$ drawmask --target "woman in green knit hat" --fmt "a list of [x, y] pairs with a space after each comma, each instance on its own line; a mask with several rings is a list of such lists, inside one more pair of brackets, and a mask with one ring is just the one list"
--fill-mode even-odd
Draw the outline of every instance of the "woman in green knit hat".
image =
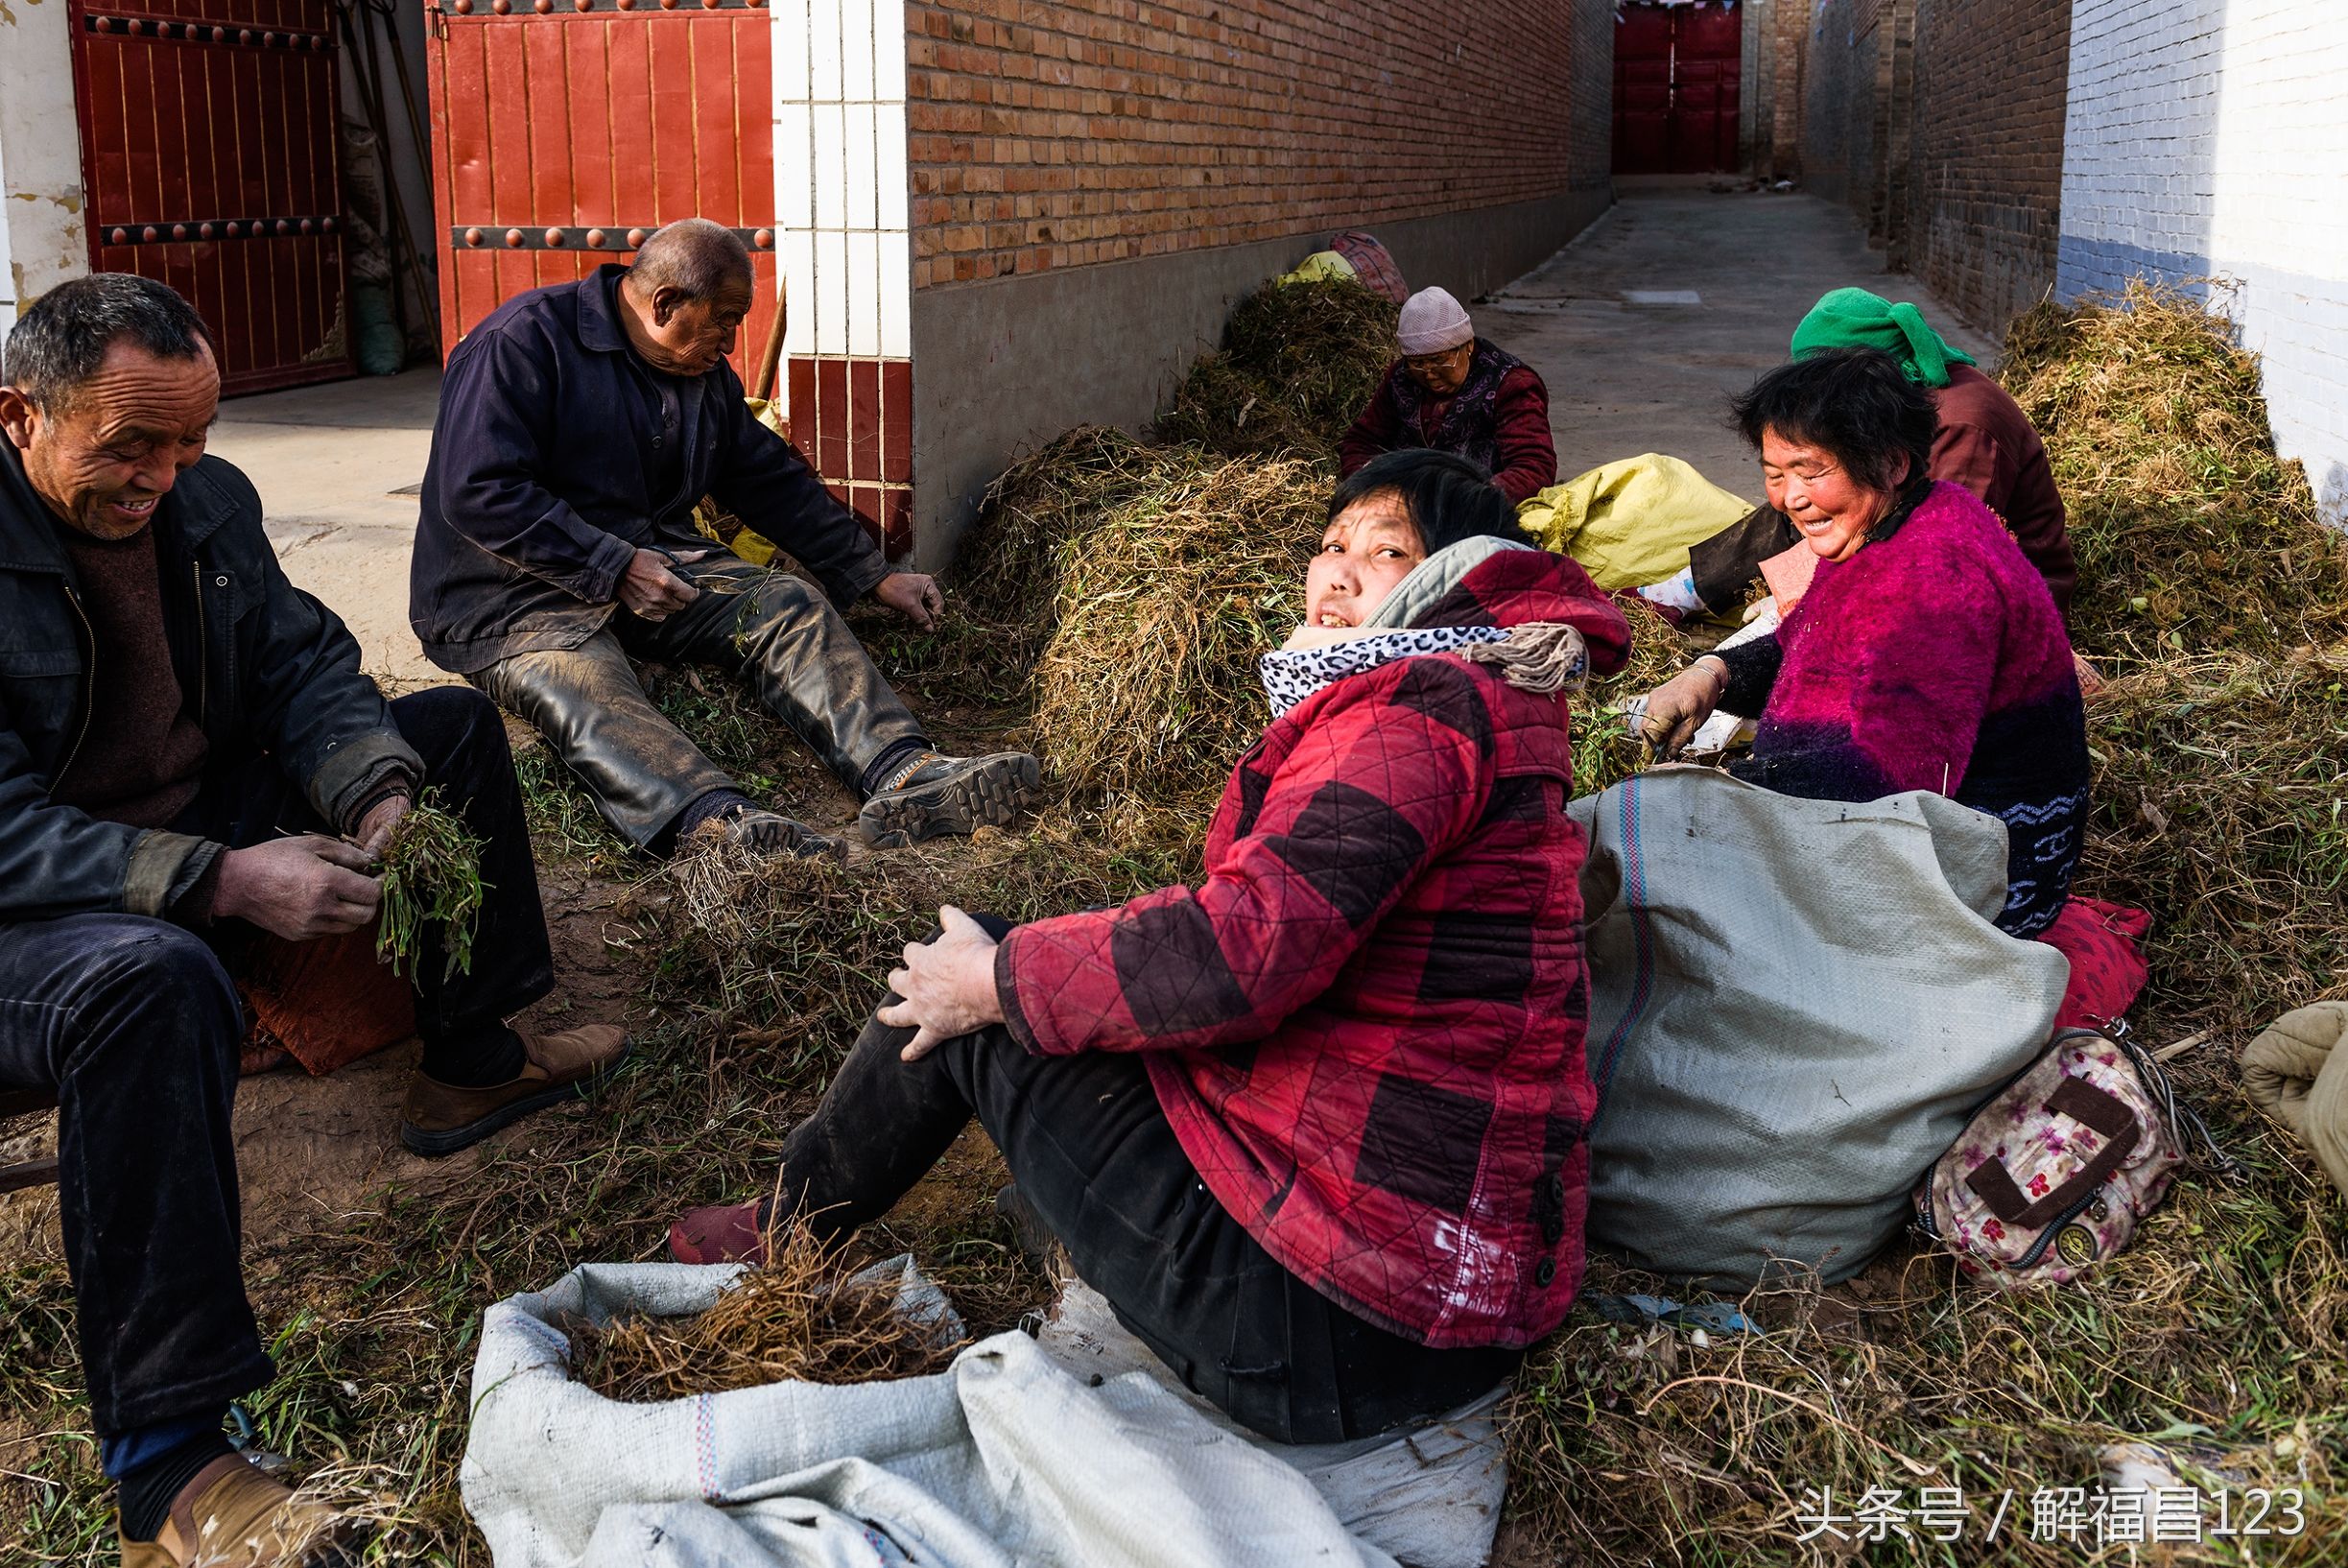
[[[1798, 360], [1824, 350], [1863, 347], [1887, 353], [1933, 397], [1940, 424], [1928, 469], [1932, 478], [1956, 484], [1973, 493], [2004, 522], [2046, 582], [2058, 610], [2066, 616], [2077, 575], [2064, 508], [2040, 438], [2018, 404], [1963, 351], [1945, 341], [1911, 302], [1893, 302], [1863, 289], [1845, 287], [1826, 294], [1800, 321], [1791, 338], [1791, 357]], [[1753, 514], [1691, 550], [1692, 569], [1679, 580], [1641, 591], [1659, 604], [1685, 611], [1729, 612], [1743, 602], [1763, 560], [1791, 547], [1800, 537], [1774, 495]]]

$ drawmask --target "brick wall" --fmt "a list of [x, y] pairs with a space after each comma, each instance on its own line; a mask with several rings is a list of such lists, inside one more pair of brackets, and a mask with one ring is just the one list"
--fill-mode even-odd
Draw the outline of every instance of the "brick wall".
[[1909, 267], [1978, 326], [1994, 334], [2016, 313], [2040, 299], [2054, 283], [2062, 194], [2065, 107], [2072, 6], [2038, 0], [1921, 0], [1916, 14], [1916, 73], [1905, 230]]
[[2066, 298], [2085, 289], [2112, 289], [2140, 274], [2204, 291], [2215, 276], [2248, 347], [2262, 356], [2265, 386], [2280, 450], [2305, 462], [2319, 500], [2333, 519], [2348, 524], [2348, 123], [2339, 83], [2348, 77], [2348, 6], [2289, 0], [2077, 0], [2070, 46], [2056, 287]]
[[1570, 140], [1568, 172], [1571, 191], [1581, 193], [1610, 191], [1614, 31], [1616, 25], [1612, 5], [1605, 0], [1559, 0], [1553, 5], [1535, 9], [1570, 12], [1572, 22], [1569, 63], [1572, 113], [1567, 129]]
[[1768, 161], [1763, 172], [1771, 179], [1798, 178], [1802, 172], [1804, 119], [1807, 103], [1806, 74], [1811, 18], [1809, 0], [1776, 0], [1768, 27], [1770, 52]]
[[1874, 75], [1873, 30], [1862, 40], [1856, 28], [1863, 0], [1819, 0], [1808, 16], [1803, 47], [1800, 177], [1807, 189], [1835, 202], [1849, 202], [1857, 189], [1862, 210]]
[[1863, 220], [1891, 269], [1915, 272], [1974, 324], [1992, 334], [2053, 285], [2061, 202], [2071, 5], [2064, 0], [1814, 0], [1807, 8], [1784, 7], [1777, 31], [1775, 141], [1769, 173], [1797, 176], [1808, 189], [1847, 205]]
[[1601, 0], [1484, 0], [1466, 6], [1435, 0], [915, 0], [907, 6], [907, 127], [915, 288], [1116, 261], [1561, 196], [1605, 186], [1611, 11]]

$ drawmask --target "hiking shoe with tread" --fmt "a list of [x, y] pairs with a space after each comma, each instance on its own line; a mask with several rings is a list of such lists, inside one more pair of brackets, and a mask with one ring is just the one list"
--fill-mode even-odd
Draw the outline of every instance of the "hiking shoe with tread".
[[358, 1568], [368, 1532], [366, 1525], [316, 1501], [299, 1497], [282, 1483], [257, 1469], [243, 1455], [231, 1453], [215, 1460], [197, 1473], [174, 1500], [156, 1539], [144, 1541], [120, 1534], [121, 1568]]
[[737, 809], [703, 824], [695, 835], [718, 838], [737, 846], [761, 855], [784, 855], [806, 860], [845, 860], [847, 849], [846, 843], [771, 809], [755, 807]]
[[938, 836], [969, 834], [982, 825], [1008, 826], [1040, 796], [1040, 765], [1032, 754], [1007, 751], [964, 759], [925, 751], [879, 787], [861, 808], [857, 827], [873, 847], [899, 847]]
[[588, 1086], [615, 1069], [629, 1054], [629, 1040], [620, 1026], [600, 1024], [542, 1034], [521, 1033], [526, 1060], [522, 1071], [505, 1083], [470, 1089], [442, 1083], [418, 1070], [411, 1081], [400, 1128], [401, 1142], [411, 1152], [429, 1158], [455, 1153], [541, 1108], [581, 1096]]

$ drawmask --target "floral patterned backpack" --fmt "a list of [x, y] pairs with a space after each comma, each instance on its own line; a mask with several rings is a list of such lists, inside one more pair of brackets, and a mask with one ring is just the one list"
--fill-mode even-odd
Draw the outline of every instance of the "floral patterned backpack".
[[1957, 1259], [1960, 1271], [1982, 1283], [2007, 1289], [2067, 1283], [2127, 1245], [2141, 1218], [2161, 1201], [2184, 1154], [2175, 1127], [2186, 1121], [2209, 1138], [2195, 1116], [2178, 1106], [2164, 1071], [2115, 1024], [2111, 1035], [2078, 1029], [2058, 1031], [2049, 1051], [1974, 1116], [1950, 1151], [1935, 1163], [1915, 1194], [1919, 1226]]

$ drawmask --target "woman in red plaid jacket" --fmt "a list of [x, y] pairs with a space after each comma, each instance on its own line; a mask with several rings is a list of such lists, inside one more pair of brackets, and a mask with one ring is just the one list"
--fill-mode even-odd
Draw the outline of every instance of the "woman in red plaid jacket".
[[[1383, 456], [1341, 484], [1307, 581], [1307, 624], [1263, 665], [1273, 722], [1233, 772], [1210, 829], [1202, 885], [1168, 888], [1116, 907], [1009, 927], [945, 909], [939, 937], [914, 946], [817, 1112], [787, 1140], [776, 1194], [827, 1237], [880, 1217], [933, 1165], [975, 1113], [1004, 1153], [1022, 1198], [1128, 1326], [1198, 1392], [1257, 1433], [1291, 1443], [1351, 1439], [1448, 1411], [1491, 1390], [1567, 1312], [1581, 1275], [1590, 1114], [1578, 878], [1586, 845], [1565, 814], [1572, 775], [1565, 694], [1588, 672], [1619, 669], [1628, 647], [1625, 621], [1576, 563], [1522, 545], [1508, 505], [1472, 463], [1437, 452]], [[768, 1204], [688, 1213], [672, 1230], [673, 1253], [692, 1263], [758, 1255]]]

